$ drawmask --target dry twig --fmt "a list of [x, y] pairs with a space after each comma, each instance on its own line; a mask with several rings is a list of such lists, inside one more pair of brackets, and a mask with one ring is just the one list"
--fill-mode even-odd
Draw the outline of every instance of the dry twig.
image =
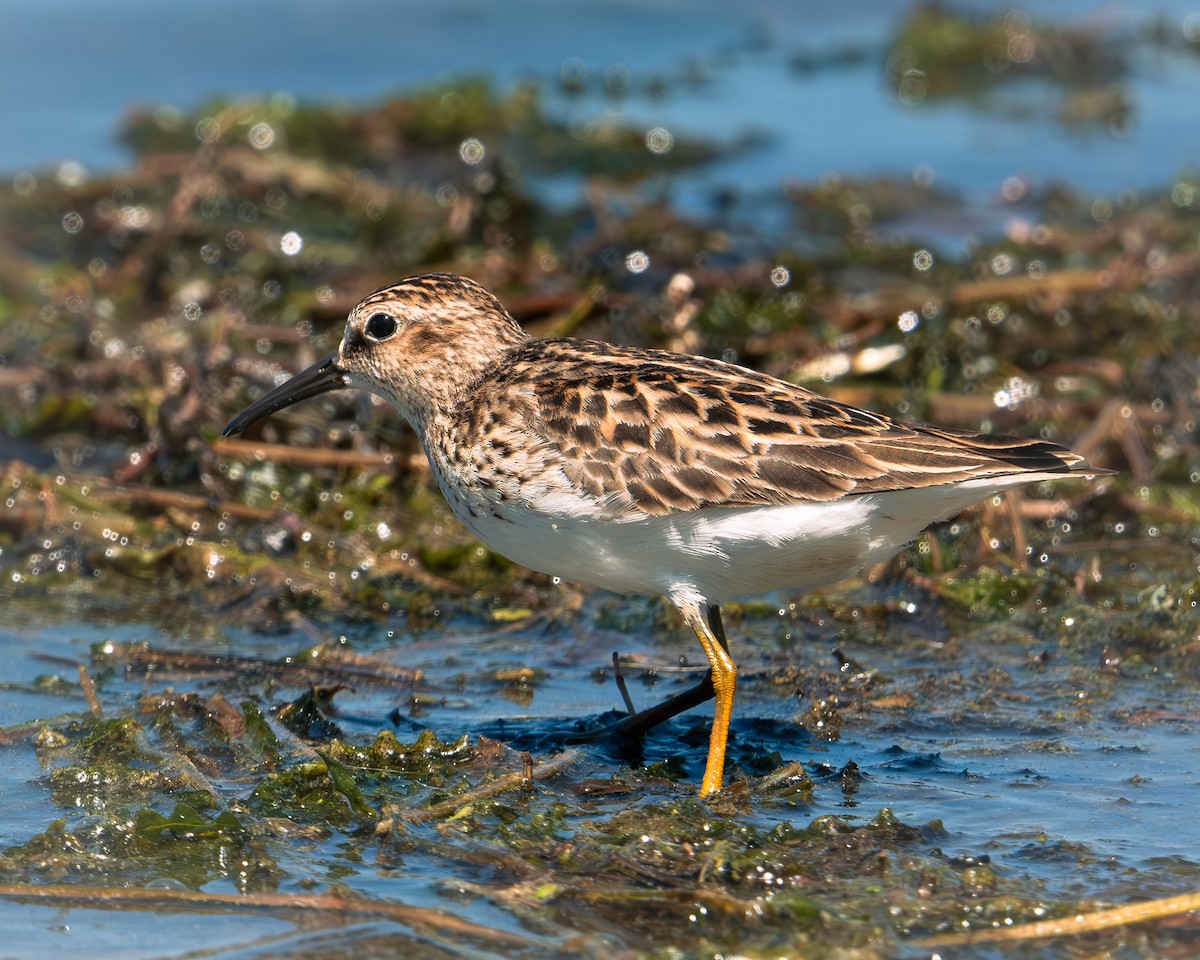
[[969, 933], [940, 935], [921, 941], [920, 947], [954, 946], [990, 942], [1017, 942], [1090, 933], [1196, 911], [1200, 909], [1200, 891], [1179, 896], [1130, 904], [1106, 910], [1064, 918], [1040, 921], [1008, 927], [975, 931]]

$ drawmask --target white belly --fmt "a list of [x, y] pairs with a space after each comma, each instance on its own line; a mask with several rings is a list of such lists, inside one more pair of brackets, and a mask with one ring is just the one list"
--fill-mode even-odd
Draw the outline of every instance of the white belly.
[[608, 520], [577, 509], [548, 511], [505, 505], [506, 520], [487, 515], [462, 520], [489, 546], [519, 564], [547, 574], [624, 593], [662, 593], [672, 597], [695, 594], [713, 603], [780, 590], [802, 591], [843, 580], [888, 557], [916, 538], [929, 523], [955, 514], [964, 507], [1008, 487], [1044, 478], [1027, 474], [1019, 477], [992, 477], [946, 486], [848, 497], [831, 503], [712, 508], [657, 517], [637, 515]]

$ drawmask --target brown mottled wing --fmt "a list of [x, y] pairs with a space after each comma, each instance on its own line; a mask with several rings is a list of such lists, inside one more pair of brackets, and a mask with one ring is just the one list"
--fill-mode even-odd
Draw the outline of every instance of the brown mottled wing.
[[[543, 340], [530, 342], [504, 378], [534, 400], [524, 428], [557, 455], [569, 481], [595, 497], [625, 494], [642, 510], [656, 515], [705, 507], [829, 501], [848, 495], [948, 483], [977, 477], [1032, 473], [1070, 473], [1086, 466], [1078, 455], [1047, 441], [966, 433], [920, 425], [908, 425], [821, 397], [810, 391], [730, 364], [650, 350], [617, 347], [600, 342]], [[556, 372], [554, 380], [537, 377], [548, 368]]]

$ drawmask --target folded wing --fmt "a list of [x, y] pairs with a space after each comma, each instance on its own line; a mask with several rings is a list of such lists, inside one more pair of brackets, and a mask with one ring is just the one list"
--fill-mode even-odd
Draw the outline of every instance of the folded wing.
[[1094, 472], [1079, 455], [1046, 440], [973, 433], [895, 421], [884, 416], [833, 401], [800, 387], [723, 362], [595, 342], [541, 340], [529, 345], [543, 355], [541, 363], [527, 364], [518, 358], [502, 378], [507, 389], [549, 359], [559, 374], [553, 381], [531, 380], [523, 386], [530, 401], [519, 430], [532, 433], [557, 458], [564, 473], [583, 494], [625, 501], [654, 516], [708, 507], [832, 501], [846, 496], [955, 483], [992, 476], [1029, 475], [1029, 480]]

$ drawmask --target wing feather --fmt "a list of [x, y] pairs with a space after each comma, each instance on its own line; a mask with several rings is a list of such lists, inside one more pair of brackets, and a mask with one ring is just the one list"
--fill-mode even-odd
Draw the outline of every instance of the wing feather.
[[[491, 386], [499, 392], [519, 393], [529, 400], [508, 429], [523, 433], [557, 462], [565, 477], [582, 492], [624, 500], [654, 515], [711, 507], [833, 501], [847, 496], [948, 484], [992, 476], [1088, 473], [1083, 457], [1049, 441], [974, 433], [901, 422], [820, 396], [803, 388], [720, 361], [588, 341], [536, 340], [528, 342]], [[557, 372], [552, 381], [543, 377], [546, 368]]]

